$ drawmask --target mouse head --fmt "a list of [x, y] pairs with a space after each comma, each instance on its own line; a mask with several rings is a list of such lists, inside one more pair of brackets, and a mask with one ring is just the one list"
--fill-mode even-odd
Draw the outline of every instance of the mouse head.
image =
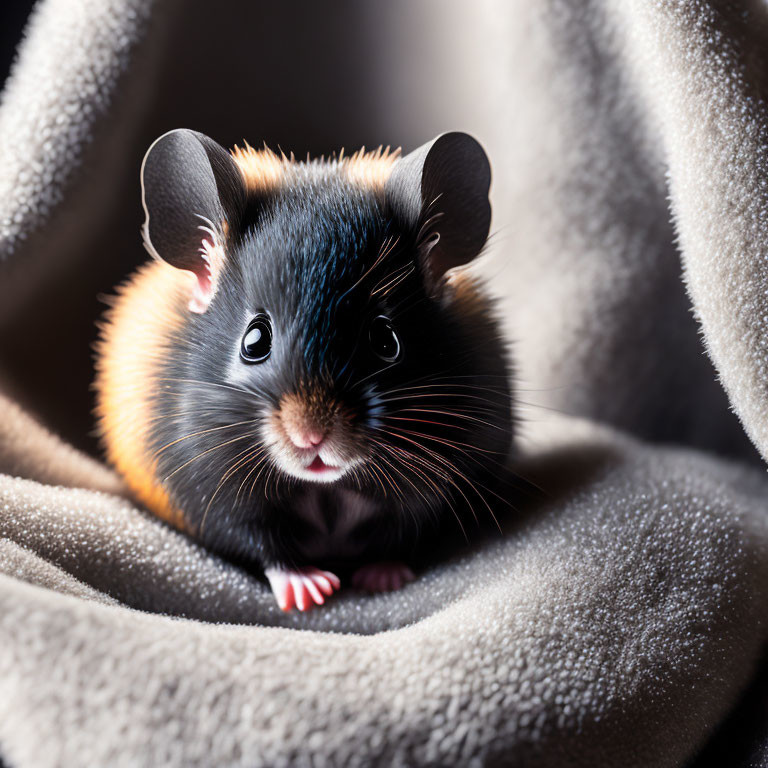
[[164, 469], [173, 473], [176, 486], [199, 487], [200, 463], [177, 471], [191, 455], [201, 455], [213, 481], [235, 489], [242, 484], [286, 481], [347, 482], [388, 489], [410, 485], [439, 490], [443, 475], [477, 457], [472, 443], [505, 451], [509, 440], [509, 405], [505, 361], [494, 320], [472, 284], [451, 272], [479, 254], [488, 235], [490, 170], [484, 151], [472, 137], [461, 133], [444, 134], [406, 156], [382, 151], [326, 161], [298, 163], [265, 150], [237, 149], [231, 154], [203, 134], [178, 129], [159, 138], [147, 152], [142, 169], [145, 244], [152, 255], [194, 276], [177, 310], [184, 318], [171, 333], [161, 365], [160, 411], [175, 417], [159, 420], [157, 444], [176, 443], [163, 454]]

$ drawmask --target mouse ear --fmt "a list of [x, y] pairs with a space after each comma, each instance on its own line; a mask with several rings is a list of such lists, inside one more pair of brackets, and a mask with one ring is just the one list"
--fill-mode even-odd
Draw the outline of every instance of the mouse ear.
[[145, 212], [143, 231], [145, 245], [150, 253], [175, 267], [195, 273], [199, 280], [189, 307], [195, 312], [204, 312], [215, 292], [217, 278], [223, 264], [223, 246], [227, 232], [236, 226], [244, 206], [245, 196], [244, 182], [239, 170], [228, 152], [213, 140], [200, 133], [186, 129], [176, 129], [161, 136], [150, 146], [144, 158], [141, 170], [142, 200]]
[[488, 196], [491, 175], [489, 162], [481, 145], [470, 135], [460, 132], [449, 132], [441, 135], [396, 162], [387, 183], [386, 194], [388, 203], [394, 214], [407, 226], [418, 228], [418, 247], [425, 271], [435, 286], [447, 271], [470, 261], [479, 253], [486, 241], [490, 225], [491, 211]]

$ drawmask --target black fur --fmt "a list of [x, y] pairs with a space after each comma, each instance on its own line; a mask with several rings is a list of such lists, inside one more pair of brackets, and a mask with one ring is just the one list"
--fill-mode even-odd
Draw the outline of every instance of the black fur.
[[[488, 519], [496, 502], [497, 482], [510, 447], [513, 427], [508, 362], [495, 319], [484, 309], [472, 312], [460, 308], [447, 284], [437, 289], [419, 253], [422, 223], [404, 220], [387, 201], [353, 183], [333, 162], [293, 166], [280, 192], [246, 200], [238, 219], [228, 222], [227, 261], [208, 311], [196, 315], [179, 306], [186, 318], [183, 329], [168, 339], [157, 392], [153, 395], [152, 451], [158, 451], [159, 477], [203, 544], [231, 559], [260, 566], [338, 565], [384, 558], [408, 558], [420, 542], [433, 540], [436, 529], [470, 530], [476, 517]], [[284, 474], [269, 460], [247, 453], [259, 446], [262, 411], [309, 381], [319, 382], [353, 414], [356, 438], [369, 456], [365, 466], [377, 467], [378, 479], [356, 469], [333, 484], [319, 486]], [[309, 487], [319, 490], [325, 524], [332, 528], [339, 495], [348, 489], [361, 492], [376, 505], [377, 513], [349, 534], [349, 549], [309, 563], [306, 555], [318, 530], [296, 513], [297, 501]], [[274, 337], [272, 354], [264, 364], [246, 365], [238, 359], [241, 338], [250, 319], [261, 310], [271, 315]], [[390, 317], [402, 344], [402, 358], [394, 364], [383, 363], [370, 349], [367, 324], [381, 313]], [[405, 276], [390, 292], [371, 294], [397, 276]], [[384, 404], [371, 399], [371, 386], [380, 398], [398, 398]], [[374, 266], [384, 248], [390, 253]]]

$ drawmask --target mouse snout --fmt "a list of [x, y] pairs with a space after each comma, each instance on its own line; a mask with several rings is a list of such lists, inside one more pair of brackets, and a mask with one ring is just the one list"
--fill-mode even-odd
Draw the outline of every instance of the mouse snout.
[[352, 412], [322, 386], [302, 386], [297, 391], [283, 394], [275, 408], [271, 412], [266, 427], [271, 455], [278, 467], [286, 473], [300, 479], [316, 482], [333, 482], [362, 460], [361, 448], [356, 437]]
[[310, 424], [296, 422], [283, 420], [283, 425], [287, 435], [291, 441], [296, 447], [304, 449], [316, 447], [320, 446], [327, 434], [327, 430]]

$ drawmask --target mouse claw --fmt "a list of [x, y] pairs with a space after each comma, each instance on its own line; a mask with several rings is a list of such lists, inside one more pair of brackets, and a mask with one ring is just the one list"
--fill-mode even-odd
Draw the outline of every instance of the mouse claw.
[[340, 588], [340, 580], [335, 574], [312, 567], [297, 569], [288, 569], [275, 567], [265, 569], [265, 574], [279, 606], [283, 611], [289, 611], [295, 607], [300, 611], [306, 611], [314, 605], [322, 605], [327, 597]]
[[372, 592], [396, 591], [416, 578], [410, 568], [403, 563], [391, 561], [383, 561], [362, 566], [352, 575], [352, 585], [359, 589]]

